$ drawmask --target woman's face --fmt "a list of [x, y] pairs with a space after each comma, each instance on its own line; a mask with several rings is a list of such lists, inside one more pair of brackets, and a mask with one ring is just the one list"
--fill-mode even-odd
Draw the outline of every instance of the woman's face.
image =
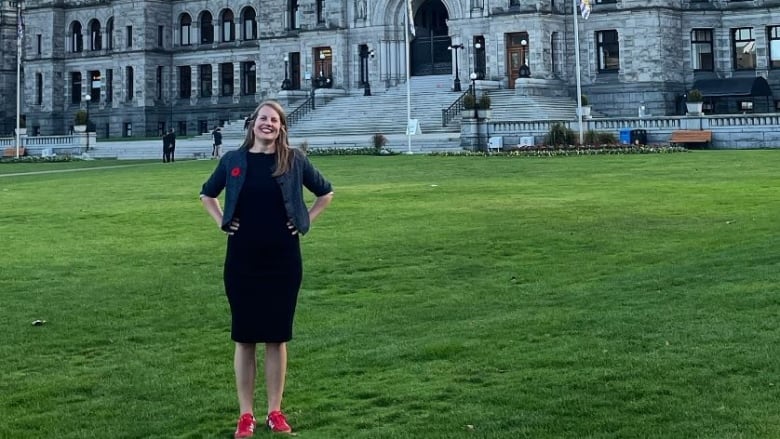
[[264, 106], [259, 111], [255, 119], [253, 128], [256, 139], [267, 141], [274, 141], [279, 137], [281, 126], [281, 121], [278, 113], [271, 106]]

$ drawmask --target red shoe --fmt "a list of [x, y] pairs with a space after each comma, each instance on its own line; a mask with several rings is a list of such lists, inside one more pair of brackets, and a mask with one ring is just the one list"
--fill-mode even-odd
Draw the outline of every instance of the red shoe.
[[253, 436], [256, 423], [254, 416], [250, 413], [245, 413], [240, 416], [234, 436], [236, 439], [243, 438], [248, 438]]
[[272, 432], [281, 433], [291, 433], [292, 431], [291, 427], [287, 422], [285, 415], [280, 411], [273, 411], [267, 416], [266, 424]]

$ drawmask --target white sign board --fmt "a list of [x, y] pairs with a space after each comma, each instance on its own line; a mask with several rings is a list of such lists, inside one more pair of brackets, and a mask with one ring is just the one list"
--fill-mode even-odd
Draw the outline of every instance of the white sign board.
[[408, 136], [421, 134], [421, 132], [418, 119], [408, 119], [408, 122], [406, 131], [406, 135]]

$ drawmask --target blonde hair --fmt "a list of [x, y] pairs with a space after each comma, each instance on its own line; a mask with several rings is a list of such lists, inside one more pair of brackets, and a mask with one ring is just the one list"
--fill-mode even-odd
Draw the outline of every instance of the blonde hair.
[[280, 121], [280, 131], [278, 136], [275, 141], [276, 161], [275, 169], [272, 175], [275, 177], [287, 173], [292, 165], [291, 157], [294, 153], [289, 146], [287, 119], [283, 106], [277, 100], [267, 100], [260, 103], [252, 113], [249, 118], [249, 125], [243, 142], [240, 148], [248, 150], [254, 145], [255, 140], [254, 127], [254, 123], [260, 110], [264, 107], [269, 107], [278, 113]]

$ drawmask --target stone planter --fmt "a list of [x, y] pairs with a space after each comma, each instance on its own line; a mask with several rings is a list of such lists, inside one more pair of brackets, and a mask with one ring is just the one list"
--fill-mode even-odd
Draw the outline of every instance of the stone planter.
[[703, 104], [702, 102], [686, 102], [687, 113], [690, 115], [697, 115], [697, 116], [702, 114], [702, 110]]
[[587, 105], [583, 105], [582, 107], [581, 105], [581, 114], [582, 118], [589, 119], [591, 118], [591, 106]]
[[18, 130], [16, 129], [14, 130], [16, 134], [22, 136], [27, 134], [27, 129], [25, 128], [19, 128]]
[[478, 109], [477, 112], [478, 118], [483, 119], [490, 119], [492, 116], [492, 110], [488, 109]]
[[73, 130], [77, 133], [82, 133], [86, 132], [87, 126], [85, 125], [74, 125]]

